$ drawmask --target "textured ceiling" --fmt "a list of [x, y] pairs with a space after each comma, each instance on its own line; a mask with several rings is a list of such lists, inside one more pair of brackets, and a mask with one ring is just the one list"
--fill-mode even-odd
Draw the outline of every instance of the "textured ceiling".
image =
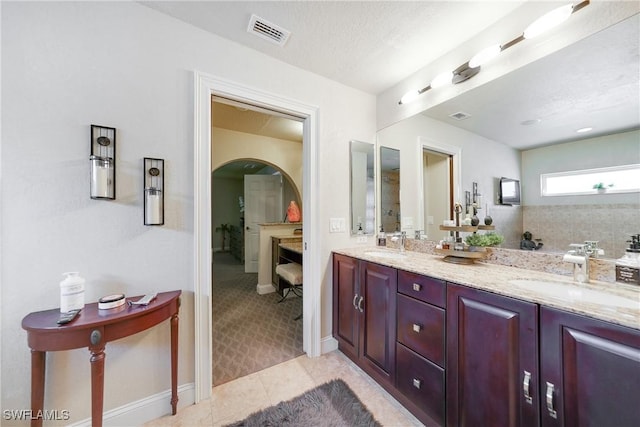
[[[290, 64], [373, 94], [381, 92], [463, 43], [521, 5], [521, 1], [248, 1], [143, 1], [142, 4], [230, 40], [259, 51]], [[283, 48], [246, 32], [252, 13], [290, 31], [291, 35]]]
[[[522, 5], [524, 1], [237, 1], [145, 1], [140, 3], [200, 28], [290, 64], [373, 94], [378, 94], [461, 45]], [[521, 149], [638, 128], [640, 124], [639, 101], [639, 14], [626, 21], [548, 57], [428, 110], [424, 114], [505, 144]], [[283, 48], [248, 33], [247, 26], [252, 13], [292, 32]], [[247, 132], [273, 132], [278, 121], [262, 117]], [[460, 110], [472, 117], [456, 122], [447, 116]], [[574, 130], [587, 126], [595, 128], [591, 134], [576, 135]], [[525, 127], [519, 123], [533, 119], [537, 124]], [[550, 10], [565, 2], [548, 2]], [[231, 122], [220, 126], [238, 126]]]

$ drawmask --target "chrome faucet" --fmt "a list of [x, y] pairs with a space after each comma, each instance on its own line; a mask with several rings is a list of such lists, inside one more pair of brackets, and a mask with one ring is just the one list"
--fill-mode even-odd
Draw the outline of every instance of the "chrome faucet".
[[564, 255], [563, 260], [574, 264], [573, 273], [574, 282], [582, 283], [589, 283], [589, 258], [593, 249], [589, 245], [583, 244], [571, 244], [572, 249], [568, 251], [568, 253]]

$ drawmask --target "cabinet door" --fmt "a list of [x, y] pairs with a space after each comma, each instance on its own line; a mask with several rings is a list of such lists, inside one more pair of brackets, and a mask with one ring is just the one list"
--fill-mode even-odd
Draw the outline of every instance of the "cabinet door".
[[447, 387], [447, 426], [471, 426], [537, 426], [539, 422], [539, 405], [537, 384], [538, 372], [537, 323], [537, 305], [469, 288], [449, 284], [447, 288], [447, 363], [446, 367]]
[[361, 296], [358, 293], [358, 261], [350, 257], [334, 254], [333, 259], [333, 335], [338, 341], [340, 350], [354, 361], [358, 359], [359, 311], [356, 309], [358, 300]]
[[640, 422], [640, 331], [549, 308], [541, 307], [541, 376], [542, 426], [638, 426]]
[[361, 262], [360, 269], [360, 292], [364, 298], [362, 304], [357, 308], [362, 309], [360, 328], [360, 359], [364, 369], [375, 378], [393, 384], [395, 375], [396, 309], [397, 271], [393, 268], [367, 262]]

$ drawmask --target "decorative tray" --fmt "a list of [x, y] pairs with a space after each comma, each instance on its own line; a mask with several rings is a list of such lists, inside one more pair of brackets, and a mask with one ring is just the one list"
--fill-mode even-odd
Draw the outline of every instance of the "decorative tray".
[[481, 259], [485, 258], [486, 254], [485, 248], [480, 248], [474, 251], [470, 251], [466, 250], [464, 251], [448, 249], [441, 249], [435, 248], [435, 252], [442, 255], [445, 255], [444, 261], [447, 262], [459, 264], [473, 264], [476, 259]]

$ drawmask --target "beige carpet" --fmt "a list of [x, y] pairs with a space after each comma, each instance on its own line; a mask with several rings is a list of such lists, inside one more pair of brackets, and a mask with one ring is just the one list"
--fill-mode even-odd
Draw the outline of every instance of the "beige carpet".
[[257, 274], [244, 274], [244, 266], [227, 253], [215, 253], [213, 271], [212, 315], [213, 329], [213, 385], [216, 386], [302, 355], [302, 320], [293, 320], [302, 312], [302, 298], [289, 298], [281, 303], [276, 303], [281, 297], [276, 293], [258, 295], [256, 291]]

